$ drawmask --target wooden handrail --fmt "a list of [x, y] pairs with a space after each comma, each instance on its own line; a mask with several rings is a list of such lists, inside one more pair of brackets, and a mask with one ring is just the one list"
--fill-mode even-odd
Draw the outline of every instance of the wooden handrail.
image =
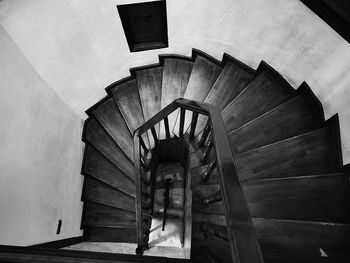
[[[220, 185], [225, 211], [226, 222], [232, 257], [232, 262], [237, 263], [260, 263], [264, 262], [257, 237], [255, 227], [253, 223], [243, 191], [239, 181], [226, 132], [220, 111], [211, 104], [179, 98], [174, 101], [137, 129], [134, 133], [135, 181], [136, 185], [136, 210], [137, 222], [141, 217], [141, 188], [140, 157], [140, 146], [138, 138], [178, 108], [209, 116], [213, 144], [215, 149], [216, 160], [216, 164], [220, 177]], [[143, 235], [141, 221], [137, 224], [138, 246], [142, 245]]]

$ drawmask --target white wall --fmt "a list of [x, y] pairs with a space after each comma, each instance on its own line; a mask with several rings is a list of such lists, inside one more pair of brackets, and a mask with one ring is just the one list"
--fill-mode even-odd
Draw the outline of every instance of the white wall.
[[144, 1], [138, 0], [1, 0], [0, 5], [0, 22], [8, 33], [43, 79], [56, 91], [59, 96], [81, 116], [85, 117], [84, 111], [104, 96], [104, 88], [112, 82], [128, 75], [130, 67], [157, 62], [158, 53], [175, 53], [190, 55], [192, 47], [199, 48], [220, 60], [224, 51], [255, 68], [263, 58], [285, 76], [296, 89], [304, 79], [308, 82], [323, 104], [327, 118], [339, 112], [344, 162], [350, 162], [350, 118], [350, 46], [324, 22], [308, 9], [298, 0], [283, 1], [279, 0], [251, 0], [247, 1], [235, 0], [167, 0], [168, 14], [169, 48], [135, 53], [129, 52], [115, 4]]
[[[80, 226], [82, 206], [80, 201], [82, 185], [82, 178], [80, 171], [82, 156], [82, 146], [81, 139], [82, 120], [80, 116], [69, 107], [38, 74], [22, 53], [0, 25], [0, 120], [1, 124], [0, 135], [0, 245], [30, 245], [75, 236], [81, 235]], [[55, 235], [59, 218], [63, 221], [60, 235]]]

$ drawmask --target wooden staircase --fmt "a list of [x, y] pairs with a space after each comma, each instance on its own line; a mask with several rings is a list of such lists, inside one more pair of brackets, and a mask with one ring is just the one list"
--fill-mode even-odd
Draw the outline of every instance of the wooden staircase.
[[[308, 85], [304, 83], [296, 90], [277, 72], [264, 61], [256, 71], [225, 53], [221, 62], [198, 50], [193, 50], [191, 58], [173, 55], [159, 55], [159, 64], [131, 69], [130, 76], [106, 87], [107, 96], [85, 112], [90, 116], [86, 121], [82, 138], [86, 145], [82, 170], [85, 180], [82, 198], [84, 205], [82, 225], [87, 241], [136, 243], [135, 186], [133, 159], [133, 132], [146, 121], [174, 100], [180, 97], [212, 104], [221, 111], [239, 179], [241, 183], [255, 227], [265, 262], [350, 262], [350, 210], [349, 173], [341, 169], [342, 161], [338, 119], [337, 115], [325, 121], [322, 106]], [[190, 174], [192, 182], [193, 199], [192, 262], [231, 262], [230, 252], [218, 173], [212, 152], [201, 160], [207, 146], [199, 144], [208, 118], [199, 115], [190, 155], [191, 165]], [[179, 112], [175, 111], [168, 119], [172, 137], [179, 136]], [[149, 150], [155, 146], [154, 135], [149, 131], [142, 136], [145, 145]], [[155, 130], [157, 138], [165, 138], [164, 125], [158, 125]], [[185, 131], [190, 126], [192, 115], [186, 111], [184, 125]]]

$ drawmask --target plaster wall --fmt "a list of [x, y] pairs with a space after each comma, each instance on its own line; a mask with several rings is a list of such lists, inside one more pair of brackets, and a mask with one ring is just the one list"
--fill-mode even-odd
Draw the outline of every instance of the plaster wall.
[[190, 55], [192, 47], [199, 48], [220, 60], [224, 51], [256, 69], [261, 60], [265, 60], [274, 67], [296, 88], [305, 80], [309, 84], [324, 106], [326, 119], [339, 112], [344, 162], [350, 163], [350, 121], [350, 45], [316, 15], [298, 0], [281, 1], [277, 0], [222, 0], [213, 2], [212, 0], [167, 0], [169, 44], [169, 48], [135, 53], [129, 52], [119, 17], [115, 5], [136, 2], [144, 2], [144, 0], [17, 0], [1, 0], [0, 5], [0, 23], [40, 75], [58, 95], [64, 101], [79, 115], [84, 118], [84, 111], [104, 96], [104, 88], [116, 80], [129, 75], [128, 68], [156, 62], [158, 53], [173, 53]]
[[[30, 245], [70, 237], [81, 235], [80, 226], [82, 207], [80, 199], [82, 187], [82, 177], [80, 173], [82, 154], [81, 132], [82, 128], [82, 118], [70, 108], [40, 76], [0, 25], [0, 118], [1, 122], [0, 139], [0, 245]], [[59, 219], [62, 220], [61, 234], [56, 236], [56, 231]]]

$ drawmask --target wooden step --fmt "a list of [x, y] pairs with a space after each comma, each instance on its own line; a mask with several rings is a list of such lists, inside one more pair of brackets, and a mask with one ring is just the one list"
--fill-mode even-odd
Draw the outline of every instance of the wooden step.
[[60, 249], [40, 248], [17, 246], [1, 246], [0, 247], [0, 262], [21, 262], [35, 263], [39, 262], [46, 263], [117, 263], [135, 262], [154, 263], [166, 263], [189, 262], [189, 260], [168, 258], [155, 256], [143, 256], [127, 254], [109, 253], [96, 252], [67, 249]]
[[[186, 90], [184, 96], [184, 98], [197, 101], [204, 101], [208, 93], [214, 84], [220, 73], [222, 69], [220, 62], [209, 56], [194, 49], [193, 53], [193, 57], [195, 58], [193, 66]], [[185, 125], [184, 123], [185, 131], [189, 126], [191, 122], [192, 113], [186, 110], [185, 119]], [[174, 129], [174, 134], [178, 135], [179, 127], [179, 116]]]
[[92, 146], [87, 143], [85, 150], [83, 167], [82, 172], [85, 175], [91, 176], [115, 188], [132, 196], [135, 196], [135, 189], [134, 180], [122, 171], [116, 166], [108, 159]]
[[[254, 70], [232, 57], [227, 54], [224, 54], [223, 61], [224, 66], [213, 86], [210, 90], [205, 99], [204, 102], [211, 104], [217, 107], [220, 111], [224, 109], [228, 104], [230, 102], [251, 82], [255, 74]], [[201, 115], [198, 120], [197, 131], [203, 130], [205, 125], [205, 118]]]
[[[345, 263], [350, 257], [349, 249], [350, 243], [348, 239], [350, 232], [350, 226], [343, 224], [326, 223], [309, 221], [283, 220], [259, 218], [253, 218], [256, 230], [263, 254], [265, 262], [285, 262], [289, 263], [300, 262], [328, 262], [326, 263], [340, 262]], [[193, 236], [202, 241], [206, 239], [212, 239], [215, 237], [223, 242], [228, 239], [226, 227], [208, 223], [202, 223], [194, 222], [193, 227]], [[321, 257], [320, 249], [325, 252], [328, 257]]]
[[217, 185], [211, 184], [213, 185], [201, 185], [193, 187], [192, 188], [192, 209], [194, 213], [198, 212], [200, 213], [207, 214], [211, 214], [224, 215], [224, 208], [223, 201], [221, 201], [205, 205], [203, 202], [203, 199], [219, 191], [220, 191], [220, 185], [216, 184]]
[[282, 261], [270, 261], [273, 262], [323, 262], [321, 257], [320, 248], [328, 255], [329, 262], [338, 262], [333, 253], [338, 254], [345, 254], [349, 255], [350, 244], [349, 240], [350, 232], [350, 225], [305, 221], [281, 220], [258, 218], [253, 219], [263, 252], [265, 258], [271, 260], [276, 256]]
[[[141, 103], [140, 96], [136, 79], [132, 77], [128, 77], [122, 81], [107, 88], [106, 89], [107, 93], [111, 95], [114, 99], [131, 133], [132, 133], [145, 122], [142, 108]], [[143, 139], [146, 145], [149, 147], [149, 143], [147, 133]]]
[[87, 111], [88, 115], [93, 115], [111, 136], [118, 145], [132, 161], [133, 159], [133, 143], [132, 136], [119, 109], [116, 105], [112, 97], [106, 97], [94, 106]]
[[193, 66], [193, 62], [189, 58], [176, 56], [160, 56], [160, 60], [162, 61], [164, 67], [162, 80], [161, 107], [162, 109], [168, 105], [176, 99], [184, 96]]
[[333, 120], [328, 120], [325, 127], [310, 132], [252, 150], [235, 156], [236, 170], [241, 181], [274, 178], [278, 178], [296, 176], [321, 174], [330, 173], [342, 165], [338, 153], [341, 148], [334, 139], [333, 132], [334, 127]]
[[243, 91], [223, 109], [222, 116], [225, 123], [226, 129], [229, 132], [237, 128], [254, 119], [284, 102], [290, 99], [294, 93], [294, 89], [277, 73], [269, 66], [266, 63], [262, 62], [258, 68], [257, 75]]
[[111, 161], [121, 170], [129, 176], [127, 177], [134, 178], [134, 168], [133, 164], [130, 159], [126, 156], [124, 152], [107, 132], [95, 118], [88, 118], [85, 122], [83, 134], [83, 141], [92, 145], [97, 149]]
[[[163, 65], [162, 89], [161, 104], [161, 110], [168, 105], [176, 99], [184, 96], [192, 69], [193, 63], [190, 58], [182, 57], [178, 56], [164, 55], [165, 56], [160, 56], [160, 60]], [[168, 116], [170, 130], [172, 130], [176, 122], [176, 117], [179, 111], [177, 111], [172, 114]], [[160, 138], [165, 138], [165, 130], [163, 125], [161, 125], [160, 134]]]
[[319, 128], [324, 124], [323, 114], [319, 112], [319, 108], [314, 106], [317, 104], [308, 102], [314, 97], [309, 92], [304, 90], [303, 86], [297, 90], [297, 96], [262, 115], [237, 129], [230, 132], [228, 136], [232, 152], [234, 155], [275, 142], [308, 132], [309, 131]]
[[344, 174], [332, 174], [294, 177], [278, 179], [270, 179], [247, 182], [242, 184], [248, 205], [252, 216], [258, 217], [282, 219], [329, 222], [336, 223], [350, 223], [350, 194], [349, 173]]
[[[130, 70], [132, 75], [136, 76], [141, 102], [143, 112], [145, 122], [158, 113], [161, 109], [161, 100], [162, 84], [163, 66], [150, 66], [148, 67], [138, 68]], [[151, 149], [154, 145], [154, 141], [150, 138], [153, 138], [149, 131], [148, 136], [150, 141]], [[159, 125], [156, 125], [156, 131], [159, 135]]]
[[89, 242], [115, 242], [136, 243], [137, 241], [136, 232], [136, 228], [134, 227], [88, 227], [85, 229], [86, 241]]
[[84, 187], [82, 196], [83, 201], [92, 201], [111, 206], [118, 208], [123, 209], [134, 212], [135, 210], [135, 199], [131, 196], [119, 191], [111, 186], [108, 185], [98, 180], [88, 176], [84, 177]]
[[120, 209], [102, 204], [90, 201], [86, 201], [84, 204], [84, 211], [83, 213], [82, 224], [84, 228], [88, 226], [103, 227], [136, 227], [136, 217], [135, 213], [126, 210]]

